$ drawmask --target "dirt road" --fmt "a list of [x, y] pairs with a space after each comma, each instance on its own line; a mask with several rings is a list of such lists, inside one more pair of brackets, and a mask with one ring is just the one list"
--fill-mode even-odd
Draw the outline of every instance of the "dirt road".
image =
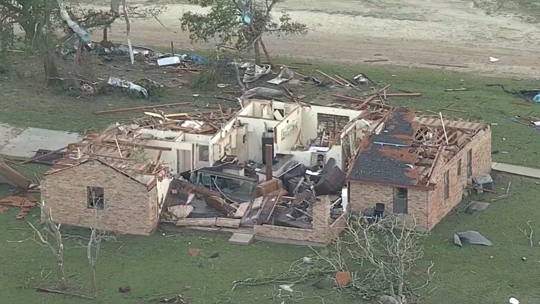
[[[356, 63], [373, 59], [388, 59], [388, 62], [370, 63], [416, 67], [441, 68], [427, 63], [467, 66], [467, 68], [443, 68], [462, 72], [494, 76], [535, 78], [540, 76], [540, 32], [532, 25], [523, 23], [516, 18], [487, 16], [481, 11], [473, 8], [471, 3], [455, 0], [372, 0], [373, 2], [345, 0], [328, 1], [316, 0], [288, 0], [275, 10], [277, 15], [281, 11], [287, 11], [294, 20], [307, 24], [311, 30], [306, 37], [265, 37], [265, 41], [272, 55], [329, 61], [352, 62]], [[171, 39], [180, 48], [198, 48], [202, 46], [190, 45], [187, 33], [181, 33], [179, 19], [184, 11], [203, 11], [199, 6], [167, 4], [168, 11], [159, 17], [166, 27], [178, 31], [174, 34], [154, 20], [138, 21], [132, 24], [131, 38], [135, 45], [170, 45]], [[116, 42], [125, 41], [125, 25], [119, 21], [113, 28], [112, 39]], [[489, 56], [501, 59], [493, 64], [489, 60]], [[208, 49], [215, 44], [207, 44]]]

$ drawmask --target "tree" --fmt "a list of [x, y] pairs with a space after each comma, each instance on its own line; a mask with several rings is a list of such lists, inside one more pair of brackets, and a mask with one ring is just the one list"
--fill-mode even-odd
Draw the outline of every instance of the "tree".
[[118, 186], [110, 198], [99, 197], [93, 192], [91, 198], [94, 203], [93, 208], [92, 224], [90, 228], [90, 235], [87, 246], [87, 258], [90, 268], [90, 275], [91, 291], [94, 296], [98, 294], [99, 288], [96, 268], [100, 255], [101, 244], [103, 240], [112, 240], [116, 239], [110, 233], [99, 228], [100, 227], [101, 209], [105, 211], [110, 204], [120, 186]]
[[412, 287], [409, 281], [409, 277], [413, 268], [417, 266], [417, 262], [424, 257], [424, 249], [420, 242], [427, 233], [420, 231], [415, 218], [409, 218], [387, 217], [373, 223], [369, 223], [362, 217], [352, 217], [347, 229], [347, 233], [351, 237], [342, 240], [342, 244], [354, 262], [364, 266], [367, 271], [366, 277], [361, 280], [352, 280], [351, 284], [353, 288], [358, 290], [368, 296], [374, 296], [378, 294], [385, 293], [396, 299], [399, 304], [403, 304], [407, 296], [414, 295], [414, 291], [421, 287], [425, 287], [432, 277], [430, 271], [433, 265], [427, 269], [428, 281], [424, 286]]
[[259, 64], [261, 55], [260, 48], [262, 48], [270, 64], [271, 60], [262, 39], [263, 34], [284, 35], [307, 34], [307, 26], [301, 23], [293, 22], [289, 15], [285, 13], [276, 21], [271, 15], [273, 9], [278, 0], [260, 0], [262, 1], [249, 0], [244, 3], [243, 0], [190, 0], [190, 3], [197, 4], [203, 7], [210, 7], [210, 12], [203, 14], [188, 12], [184, 13], [181, 19], [181, 26], [183, 31], [188, 31], [191, 42], [197, 42], [202, 41], [207, 42], [212, 39], [216, 39], [219, 47], [234, 42], [234, 48], [239, 51], [247, 51], [253, 49], [256, 63]]
[[[50, 208], [46, 207], [44, 201], [41, 204], [43, 227], [40, 229], [36, 228], [30, 221], [29, 224], [34, 231], [35, 235], [34, 241], [43, 246], [48, 248], [56, 259], [57, 263], [58, 289], [64, 291], [67, 287], [64, 262], [64, 247], [62, 234], [60, 230], [61, 224], [54, 224]], [[53, 240], [49, 240], [50, 236]]]
[[[417, 291], [428, 286], [435, 273], [431, 273], [433, 262], [425, 271], [426, 280], [422, 282], [410, 282], [412, 270], [423, 257], [424, 250], [420, 242], [427, 233], [419, 231], [415, 218], [404, 218], [387, 217], [372, 223], [359, 216], [351, 216], [346, 228], [344, 236], [337, 238], [331, 246], [322, 250], [313, 250], [316, 256], [306, 257], [293, 263], [287, 271], [279, 274], [265, 275], [261, 273], [256, 277], [234, 282], [235, 286], [254, 286], [268, 284], [286, 284], [293, 285], [315, 281], [315, 287], [324, 280], [331, 280], [342, 290], [355, 297], [366, 299], [378, 298], [381, 303], [388, 304], [406, 304], [406, 297], [418, 297]], [[298, 300], [298, 294], [288, 293], [285, 297], [289, 300]], [[284, 295], [280, 293], [279, 300], [284, 300]]]

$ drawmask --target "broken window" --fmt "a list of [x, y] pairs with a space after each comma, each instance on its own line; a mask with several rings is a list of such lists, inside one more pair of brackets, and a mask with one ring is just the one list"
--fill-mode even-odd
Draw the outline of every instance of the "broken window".
[[395, 187], [394, 189], [393, 210], [394, 213], [407, 214], [408, 212], [408, 189], [406, 188]]
[[98, 187], [92, 187], [88, 186], [87, 189], [87, 208], [92, 209], [103, 210], [104, 208], [104, 201], [105, 203], [104, 194], [104, 188]]
[[460, 158], [457, 162], [457, 176], [461, 176], [462, 165], [462, 161]]
[[198, 156], [199, 161], [209, 161], [209, 146], [205, 145], [199, 145], [199, 158]]
[[467, 176], [469, 179], [472, 175], [472, 149], [467, 152]]
[[444, 199], [448, 199], [449, 197], [449, 171], [446, 171], [444, 174]]

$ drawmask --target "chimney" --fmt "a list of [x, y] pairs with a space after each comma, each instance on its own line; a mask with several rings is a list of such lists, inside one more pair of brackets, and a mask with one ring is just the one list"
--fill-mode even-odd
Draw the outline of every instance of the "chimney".
[[273, 148], [271, 144], [266, 144], [265, 147], [265, 156], [266, 170], [265, 168], [266, 176], [266, 181], [269, 181], [273, 179], [273, 172], [272, 168], [273, 160]]

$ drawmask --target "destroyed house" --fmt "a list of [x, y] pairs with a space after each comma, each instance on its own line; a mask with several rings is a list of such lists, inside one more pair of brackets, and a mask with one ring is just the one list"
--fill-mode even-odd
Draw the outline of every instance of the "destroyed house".
[[83, 227], [91, 227], [123, 234], [149, 235], [157, 228], [159, 217], [170, 183], [166, 169], [157, 162], [146, 158], [141, 149], [164, 149], [146, 145], [144, 141], [128, 136], [123, 132], [114, 128], [101, 133], [87, 133], [81, 142], [72, 144], [68, 148], [65, 156], [57, 162], [42, 180], [41, 192], [44, 205], [49, 208], [54, 221], [58, 223]]
[[360, 143], [357, 158], [351, 166], [347, 175], [347, 185], [349, 193], [351, 209], [372, 216], [379, 216], [389, 214], [415, 218], [422, 228], [429, 230], [442, 220], [447, 213], [461, 201], [466, 192], [467, 187], [473, 177], [488, 174], [491, 169], [491, 132], [490, 125], [482, 122], [472, 122], [435, 116], [420, 116], [414, 109], [400, 107], [390, 110], [378, 124], [374, 131], [364, 136]]
[[[160, 114], [147, 112], [146, 117], [135, 120], [133, 126], [139, 136], [146, 139], [152, 146], [167, 147], [170, 151], [147, 150], [147, 155], [155, 158], [159, 154], [161, 162], [170, 168], [171, 173], [180, 174], [207, 167], [219, 165], [225, 158], [236, 159], [238, 163], [245, 165], [256, 171], [261, 181], [265, 179], [267, 166], [267, 156], [270, 156], [272, 176], [282, 175], [293, 163], [299, 163], [307, 167], [320, 169], [332, 158], [335, 162], [337, 167], [342, 170], [348, 166], [355, 151], [354, 142], [375, 126], [367, 117], [363, 117], [364, 112], [356, 109], [347, 109], [325, 106], [311, 105], [254, 99], [246, 103], [240, 111], [234, 112], [230, 109], [221, 112], [209, 110], [187, 113]], [[265, 150], [269, 145], [271, 150]]]

